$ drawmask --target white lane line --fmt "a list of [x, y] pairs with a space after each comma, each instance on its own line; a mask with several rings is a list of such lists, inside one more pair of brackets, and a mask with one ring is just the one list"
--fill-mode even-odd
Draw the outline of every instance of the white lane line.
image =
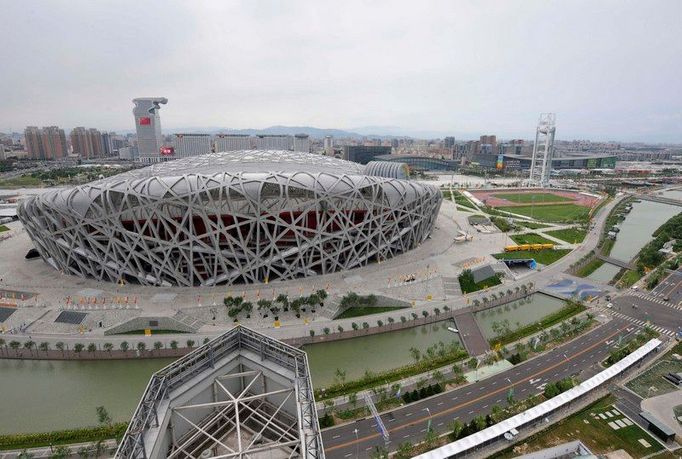
[[439, 406], [443, 405], [444, 402], [440, 402], [436, 405]]
[[332, 439], [336, 439], [341, 437], [340, 433], [339, 435], [336, 435], [332, 437]]
[[405, 417], [408, 417], [412, 415], [414, 413], [407, 413], [406, 412]]

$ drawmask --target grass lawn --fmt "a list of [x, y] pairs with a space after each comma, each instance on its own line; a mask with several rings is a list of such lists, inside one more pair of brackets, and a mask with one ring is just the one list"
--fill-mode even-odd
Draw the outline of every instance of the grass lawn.
[[476, 210], [476, 208], [473, 203], [472, 203], [463, 195], [457, 191], [453, 191], [452, 193], [448, 190], [442, 192], [445, 199], [452, 199], [453, 196], [456, 204], [465, 207]]
[[603, 265], [605, 262], [597, 258], [595, 258], [587, 264], [577, 271], [576, 275], [579, 277], [587, 277]]
[[549, 225], [533, 222], [520, 221], [516, 221], [515, 223], [521, 226], [531, 229], [536, 229], [547, 228]]
[[[662, 376], [670, 372], [676, 373], [682, 371], [682, 362], [673, 360], [671, 354], [682, 352], [682, 343], [679, 343], [672, 349], [655, 364], [646, 371], [637, 377], [629, 381], [626, 386], [633, 391], [644, 398], [651, 396], [662, 395], [679, 389]], [[657, 388], [648, 395], [648, 389], [653, 386]]]
[[590, 208], [571, 204], [557, 204], [555, 205], [529, 206], [507, 207], [498, 208], [513, 213], [530, 217], [542, 221], [553, 222], [585, 221], [588, 219]]
[[460, 281], [460, 287], [463, 293], [469, 293], [482, 290], [487, 288], [501, 284], [500, 276], [493, 276], [489, 278], [477, 283], [475, 283], [473, 288], [469, 289], [463, 287]]
[[333, 319], [344, 319], [363, 316], [386, 312], [389, 312], [404, 309], [406, 309], [402, 307], [352, 307], [347, 309]]
[[9, 230], [9, 228], [8, 227], [4, 225], [0, 225], [0, 232], [4, 232]]
[[515, 243], [520, 244], [536, 244], [538, 243], [545, 244], [549, 243], [554, 244], [554, 242], [541, 236], [541, 235], [534, 233], [523, 234], [511, 235], [510, 237]]
[[38, 178], [32, 177], [29, 175], [20, 176], [8, 179], [0, 180], [0, 188], [5, 187], [10, 187], [8, 188], [17, 187], [39, 187], [44, 185], [43, 181]]
[[[595, 454], [604, 454], [615, 450], [622, 449], [629, 453], [632, 457], [640, 458], [664, 449], [660, 443], [635, 424], [615, 430], [610, 427], [608, 423], [618, 419], [625, 419], [622, 413], [602, 420], [597, 414], [604, 414], [608, 411], [612, 413], [615, 400], [611, 395], [601, 399], [575, 414], [566, 418], [497, 455], [498, 458], [510, 458], [536, 451], [570, 441], [580, 440]], [[644, 447], [638, 440], [643, 439], [651, 445], [649, 448]]]
[[557, 238], [565, 241], [572, 244], [575, 243], [579, 243], [583, 241], [586, 235], [586, 230], [579, 228], [570, 228], [564, 229], [551, 231], [547, 231], [546, 234]]
[[622, 276], [618, 282], [618, 285], [622, 287], [629, 287], [636, 283], [643, 276], [636, 270], [627, 270]]
[[536, 193], [530, 192], [532, 193], [507, 193], [493, 194], [494, 197], [516, 203], [534, 203], [557, 202], [568, 202], [573, 201], [573, 199], [549, 193], [542, 192]]
[[546, 249], [548, 250], [534, 251], [525, 251], [509, 252], [494, 254], [493, 256], [498, 259], [513, 259], [520, 258], [518, 259], [532, 258], [536, 260], [536, 262], [544, 265], [548, 265], [560, 259], [571, 251], [570, 249]]

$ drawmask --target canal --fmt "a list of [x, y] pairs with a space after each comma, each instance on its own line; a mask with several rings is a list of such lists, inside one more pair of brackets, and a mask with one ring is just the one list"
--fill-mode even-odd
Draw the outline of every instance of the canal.
[[[656, 202], [643, 201], [633, 203], [632, 210], [620, 224], [620, 229], [610, 255], [614, 258], [625, 261], [630, 261], [652, 238], [652, 233], [668, 220], [680, 212], [682, 208]], [[607, 283], [619, 272], [620, 268], [611, 264], [605, 263], [587, 277], [596, 281]]]
[[508, 324], [510, 330], [512, 331], [538, 321], [547, 316], [565, 307], [565, 301], [547, 295], [536, 293], [526, 298], [518, 300], [483, 311], [478, 312], [474, 314], [477, 322], [486, 339], [490, 340], [499, 334], [495, 332], [496, 324], [501, 325]]

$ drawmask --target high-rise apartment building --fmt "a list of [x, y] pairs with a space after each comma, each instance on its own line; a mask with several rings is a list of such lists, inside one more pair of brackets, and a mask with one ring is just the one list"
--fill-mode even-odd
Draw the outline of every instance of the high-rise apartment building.
[[161, 97], [149, 97], [132, 99], [135, 106], [133, 110], [137, 135], [137, 143], [139, 154], [139, 161], [146, 163], [155, 163], [167, 159], [161, 156], [160, 152], [163, 142], [159, 112], [160, 108], [160, 104], [166, 104], [169, 99]]
[[99, 130], [92, 128], [88, 129], [83, 127], [76, 127], [71, 131], [70, 136], [71, 144], [73, 149], [73, 153], [78, 155], [82, 158], [86, 159], [95, 158], [106, 156], [105, 151], [104, 139], [102, 134]]
[[483, 135], [481, 136], [480, 137], [480, 144], [481, 146], [486, 145], [490, 145], [490, 151], [493, 152], [497, 152], [497, 144], [496, 135]]
[[293, 150], [300, 152], [310, 152], [310, 140], [308, 135], [304, 134], [297, 134], [293, 136]]
[[324, 147], [325, 155], [329, 156], [333, 156], [334, 154], [334, 138], [331, 136], [325, 136], [324, 141]]
[[293, 150], [293, 137], [289, 135], [257, 135], [255, 141], [256, 149], [261, 150]]
[[102, 151], [102, 155], [106, 157], [114, 155], [114, 143], [113, 141], [115, 134], [114, 132], [102, 132], [101, 135]]
[[30, 158], [35, 159], [48, 160], [65, 158], [68, 154], [65, 131], [56, 126], [48, 126], [41, 129], [34, 126], [30, 126], [25, 129], [25, 144]]
[[45, 153], [43, 147], [42, 138], [42, 134], [41, 129], [36, 126], [27, 126], [24, 132], [25, 144], [26, 150], [30, 159], [45, 159]]
[[447, 148], [453, 148], [455, 144], [455, 138], [451, 136], [444, 138], [444, 147]]
[[206, 154], [211, 152], [211, 139], [209, 134], [189, 134], [179, 133], [174, 135], [173, 143], [174, 145], [174, 155], [176, 158], [201, 155]]
[[217, 134], [215, 141], [215, 152], [231, 151], [246, 150], [253, 149], [252, 137], [246, 134]]

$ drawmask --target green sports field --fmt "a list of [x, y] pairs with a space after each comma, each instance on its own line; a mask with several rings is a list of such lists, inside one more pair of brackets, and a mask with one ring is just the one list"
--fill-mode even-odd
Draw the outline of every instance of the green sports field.
[[494, 197], [516, 203], [532, 203], [563, 202], [568, 202], [573, 201], [573, 199], [556, 195], [552, 193], [540, 192], [531, 192], [529, 193], [505, 193], [493, 194]]
[[571, 204], [557, 204], [555, 205], [504, 207], [499, 208], [512, 213], [528, 216], [540, 221], [553, 222], [585, 221], [588, 219], [590, 208]]

